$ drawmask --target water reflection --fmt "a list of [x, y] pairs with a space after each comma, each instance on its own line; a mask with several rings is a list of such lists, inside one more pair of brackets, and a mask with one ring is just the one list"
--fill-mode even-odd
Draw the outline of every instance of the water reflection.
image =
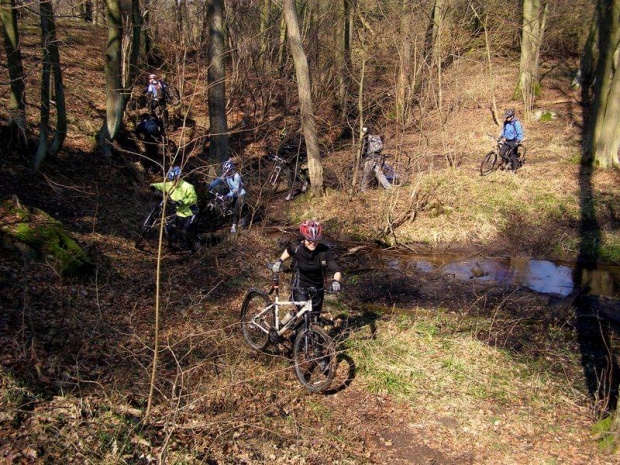
[[542, 260], [512, 260], [512, 265], [516, 272], [515, 275], [514, 283], [528, 288], [537, 292], [567, 296], [572, 292], [574, 287], [573, 278], [573, 269], [569, 267]]
[[[482, 281], [496, 282], [501, 284], [522, 286], [541, 293], [568, 296], [575, 288], [575, 273], [576, 268], [575, 264], [555, 263], [550, 261], [519, 258], [497, 258], [471, 257], [463, 258], [443, 256], [411, 256], [399, 255], [398, 258], [390, 257], [387, 261], [387, 266], [392, 269], [402, 270], [402, 268], [427, 272], [437, 271], [446, 274], [450, 274], [461, 280], [467, 280], [474, 279]], [[590, 270], [582, 270], [582, 282], [585, 287], [585, 294], [620, 298], [620, 267], [602, 265]]]

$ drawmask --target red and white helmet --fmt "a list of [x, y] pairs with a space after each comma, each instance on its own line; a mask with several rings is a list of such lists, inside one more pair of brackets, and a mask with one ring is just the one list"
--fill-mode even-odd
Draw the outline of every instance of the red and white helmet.
[[153, 80], [157, 78], [158, 77], [154, 74], [150, 74], [149, 76], [149, 80]]
[[322, 226], [319, 222], [312, 220], [306, 220], [301, 223], [300, 227], [300, 231], [303, 236], [306, 240], [314, 242], [319, 241], [322, 237]]

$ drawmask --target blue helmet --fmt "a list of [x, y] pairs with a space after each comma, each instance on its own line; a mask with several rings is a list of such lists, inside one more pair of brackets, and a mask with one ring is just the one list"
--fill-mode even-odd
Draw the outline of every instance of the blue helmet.
[[234, 172], [234, 163], [232, 160], [228, 160], [224, 162], [222, 166], [222, 173], [224, 173], [225, 174], [230, 172], [230, 173]]
[[167, 179], [170, 180], [175, 180], [180, 178], [181, 174], [181, 168], [177, 166], [174, 166], [174, 167], [170, 169], [167, 175]]

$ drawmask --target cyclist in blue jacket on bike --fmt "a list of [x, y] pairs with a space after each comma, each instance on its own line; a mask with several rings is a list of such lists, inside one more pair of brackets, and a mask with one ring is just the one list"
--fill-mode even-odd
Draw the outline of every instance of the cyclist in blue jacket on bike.
[[236, 162], [232, 157], [223, 163], [222, 168], [222, 175], [211, 182], [208, 186], [209, 190], [212, 190], [218, 186], [222, 185], [228, 187], [228, 192], [225, 196], [230, 199], [231, 203], [230, 207], [233, 212], [232, 219], [231, 234], [237, 233], [237, 225], [240, 217], [246, 191], [243, 187], [243, 181], [241, 175], [236, 169]]
[[507, 109], [504, 113], [504, 118], [505, 118], [500, 138], [503, 143], [500, 148], [499, 154], [503, 160], [511, 162], [511, 169], [515, 172], [519, 165], [518, 158], [517, 147], [522, 141], [524, 137], [524, 134], [521, 123], [516, 119], [514, 109]]

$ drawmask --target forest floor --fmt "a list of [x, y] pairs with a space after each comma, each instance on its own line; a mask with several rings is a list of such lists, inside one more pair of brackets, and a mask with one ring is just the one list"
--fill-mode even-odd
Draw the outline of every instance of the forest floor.
[[[93, 258], [95, 273], [85, 278], [60, 278], [48, 263], [25, 260], [18, 252], [0, 249], [0, 461], [11, 463], [519, 463], [618, 463], [609, 422], [598, 413], [614, 407], [617, 379], [603, 376], [618, 366], [608, 350], [617, 349], [618, 327], [597, 317], [597, 310], [617, 309], [617, 300], [571, 297], [567, 299], [431, 272], [390, 270], [374, 264], [365, 251], [381, 229], [391, 199], [406, 213], [409, 204], [393, 197], [415, 198], [416, 218], [394, 229], [397, 241], [434, 248], [450, 243], [484, 250], [573, 259], [580, 253], [579, 225], [584, 195], [592, 200], [603, 243], [595, 245], [607, 261], [617, 261], [618, 213], [618, 173], [583, 173], [578, 162], [577, 104], [567, 104], [550, 123], [526, 123], [531, 160], [516, 176], [501, 172], [482, 178], [475, 171], [486, 149], [483, 134], [496, 128], [479, 122], [473, 130], [467, 123], [491, 120], [477, 102], [480, 89], [464, 89], [461, 99], [452, 103], [451, 143], [445, 147], [421, 142], [442, 140], [432, 116], [421, 126], [425, 137], [410, 135], [398, 143], [414, 156], [416, 169], [408, 185], [393, 193], [375, 191], [350, 197], [337, 190], [349, 153], [331, 151], [325, 159], [329, 190], [325, 199], [272, 202], [262, 222], [193, 255], [165, 253], [162, 262], [161, 346], [152, 416], [148, 425], [143, 419], [148, 395], [154, 342], [155, 254], [134, 248], [135, 232], [149, 199], [144, 183], [129, 164], [100, 157], [92, 141], [104, 112], [102, 90], [82, 83], [100, 81], [101, 67], [76, 51], [95, 57], [101, 47], [92, 46], [97, 31], [69, 28], [74, 42], [65, 61], [71, 108], [76, 109], [66, 151], [34, 173], [23, 154], [5, 150], [0, 158], [0, 198], [16, 194], [24, 204], [42, 208], [61, 221]], [[246, 347], [237, 321], [245, 290], [269, 284], [265, 262], [273, 259], [292, 236], [287, 228], [309, 214], [325, 220], [347, 277], [343, 295], [326, 303], [325, 316], [343, 324], [328, 326], [339, 343], [339, 364], [331, 390], [324, 395], [308, 395], [299, 385], [289, 360], [275, 352], [259, 354]], [[555, 89], [550, 76], [559, 72], [561, 87], [541, 96], [546, 100], [557, 100], [568, 79], [560, 67], [545, 66], [544, 89]], [[515, 69], [506, 65], [499, 93], [508, 95]], [[453, 153], [457, 167], [446, 168], [445, 153]], [[358, 247], [344, 246], [344, 239], [361, 241]], [[23, 40], [36, 48], [34, 33]]]

